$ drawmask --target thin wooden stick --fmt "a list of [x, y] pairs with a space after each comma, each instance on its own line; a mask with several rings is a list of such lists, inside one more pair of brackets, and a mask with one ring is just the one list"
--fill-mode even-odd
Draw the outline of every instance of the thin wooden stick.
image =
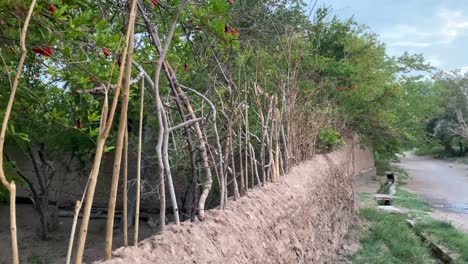
[[[238, 149], [239, 160], [240, 180], [240, 194], [241, 196], [245, 194], [244, 172], [243, 159], [244, 161], [242, 154], [243, 143], [242, 140], [242, 117], [238, 122], [238, 133], [237, 137], [238, 141]], [[239, 114], [242, 115], [242, 112]]]
[[[187, 3], [187, 0], [182, 0], [179, 5], [177, 10], [171, 22], [171, 25], [163, 49], [161, 50], [154, 76], [154, 92], [156, 100], [156, 109], [158, 117], [159, 128], [158, 135], [158, 140], [156, 148], [156, 152], [158, 167], [158, 175], [160, 179], [160, 226], [162, 232], [165, 226], [165, 185], [164, 179], [165, 173], [170, 173], [170, 168], [168, 167], [167, 152], [167, 146], [168, 142], [164, 140], [168, 135], [168, 126], [161, 100], [159, 88], [160, 74], [168, 52], [179, 16]], [[175, 200], [175, 196], [171, 179], [167, 179], [169, 180], [170, 193], [174, 211], [174, 216], [177, 224], [179, 224], [177, 205], [177, 201]], [[165, 176], [171, 177], [170, 174]]]
[[10, 193], [10, 228], [11, 238], [12, 260], [13, 264], [19, 264], [19, 259], [17, 239], [16, 212], [16, 186], [14, 181], [9, 182], [8, 184], [3, 167], [3, 156], [6, 131], [11, 113], [17, 90], [27, 52], [26, 45], [26, 38], [30, 20], [37, 0], [33, 0], [30, 5], [21, 33], [20, 40], [21, 56], [18, 64], [16, 74], [11, 89], [9, 100], [5, 111], [0, 134], [0, 180], [5, 187]]
[[11, 237], [11, 241], [12, 251], [13, 263], [15, 264], [19, 264], [18, 246], [17, 237], [16, 216], [16, 185], [14, 181], [11, 181], [10, 186], [10, 215]]
[[66, 264], [70, 264], [71, 262], [71, 258], [74, 240], [76, 229], [77, 222], [81, 206], [81, 202], [80, 201], [76, 201], [76, 205], [75, 206], [73, 222], [72, 226], [71, 235], [69, 240], [69, 244], [67, 253]]
[[[115, 210], [121, 165], [123, 148], [124, 148], [124, 140], [127, 128], [127, 116], [129, 99], [129, 95], [131, 75], [132, 61], [134, 36], [134, 23], [129, 24], [130, 30], [129, 40], [127, 48], [127, 57], [124, 72], [125, 70], [125, 77], [122, 94], [122, 99], [121, 110], [117, 138], [117, 142], [114, 161], [111, 188], [109, 196], [108, 211], [106, 230], [105, 259], [109, 260], [112, 256], [113, 231], [115, 216]], [[128, 238], [126, 239], [125, 229], [124, 231], [124, 242], [128, 242]], [[127, 202], [125, 199], [124, 203], [126, 207]], [[124, 220], [124, 224], [126, 224], [126, 220]]]
[[123, 242], [124, 246], [128, 246], [128, 210], [127, 206], [128, 196], [128, 188], [127, 184], [128, 178], [128, 122], [126, 122], [124, 140], [124, 146], [123, 167], [123, 180], [122, 178], [123, 184], [122, 188], [123, 190], [122, 202], [123, 204], [123, 211], [122, 215], [123, 219], [122, 224], [123, 222]]
[[138, 143], [137, 166], [137, 171], [136, 194], [136, 199], [135, 216], [134, 239], [134, 246], [138, 246], [139, 228], [140, 203], [141, 170], [142, 142], [143, 125], [144, 103], [144, 95], [145, 91], [144, 84], [144, 79], [142, 79], [141, 83], [141, 87], [140, 110], [139, 128], [138, 139]]
[[[89, 186], [86, 195], [86, 199], [80, 231], [80, 234], [78, 242], [78, 246], [76, 255], [75, 264], [80, 264], [82, 263], [88, 228], [92, 205], [93, 203], [95, 190], [103, 153], [106, 141], [108, 137], [112, 125], [115, 112], [119, 98], [124, 71], [123, 67], [119, 72], [115, 94], [110, 112], [108, 108], [107, 102], [104, 102], [103, 112], [107, 113], [109, 111], [110, 115], [101, 120], [100, 129], [101, 132], [98, 138], [95, 156], [92, 169], [89, 178]], [[122, 53], [122, 64], [125, 65], [127, 57], [127, 52], [131, 36], [132, 29], [132, 25], [134, 25], [136, 13], [136, 4], [137, 0], [133, 0], [132, 3], [129, 19], [129, 24], [126, 35], [126, 43]]]

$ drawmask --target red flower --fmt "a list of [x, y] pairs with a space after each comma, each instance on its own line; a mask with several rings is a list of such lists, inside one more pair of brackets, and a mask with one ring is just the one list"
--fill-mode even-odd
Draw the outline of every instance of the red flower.
[[238, 33], [239, 32], [235, 29], [232, 29], [231, 32], [232, 36], [236, 36]]
[[228, 24], [225, 24], [224, 31], [225, 35], [226, 34], [228, 33], [230, 29]]
[[188, 73], [186, 72], [188, 72], [188, 66], [186, 62], [184, 65], [184, 72]]
[[46, 47], [42, 48], [32, 48], [32, 51], [35, 53], [40, 54], [44, 56], [49, 57], [52, 55], [52, 49], [49, 47]]
[[151, 2], [155, 7], [159, 6], [159, 2], [156, 0], [152, 0]]
[[56, 9], [55, 6], [51, 4], [49, 7], [49, 11], [53, 13], [57, 10]]
[[110, 56], [110, 52], [105, 48], [102, 48], [102, 50], [104, 54], [106, 57]]
[[233, 5], [233, 3], [234, 5], [233, 0], [227, 0], [227, 1], [229, 5]]

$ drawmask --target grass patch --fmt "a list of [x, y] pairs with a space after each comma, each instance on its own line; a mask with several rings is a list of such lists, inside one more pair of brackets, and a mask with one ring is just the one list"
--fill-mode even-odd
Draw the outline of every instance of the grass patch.
[[369, 193], [363, 192], [359, 193], [357, 195], [358, 202], [366, 202], [370, 200], [372, 200], [372, 196]]
[[390, 189], [390, 186], [392, 186], [387, 183], [386, 183], [382, 185], [381, 186], [377, 192], [379, 194], [388, 194]]
[[435, 220], [431, 219], [427, 219], [416, 224], [415, 228], [420, 232], [427, 235], [446, 246], [449, 250], [459, 254], [459, 258], [457, 263], [468, 263], [468, 234], [465, 233], [455, 228], [452, 224], [442, 221]]
[[402, 190], [398, 188], [397, 191], [396, 197], [393, 201], [395, 206], [400, 207], [406, 208], [410, 210], [418, 211], [423, 212], [429, 212], [431, 211], [431, 207], [429, 204], [422, 200], [416, 195], [412, 193]]
[[356, 202], [359, 208], [360, 207], [365, 207], [374, 206], [375, 204], [375, 200], [373, 199], [373, 195], [370, 194], [365, 192], [360, 192], [362, 193], [357, 193]]
[[435, 263], [428, 248], [424, 246], [417, 236], [413, 232], [408, 225], [403, 217], [399, 215], [385, 213], [374, 208], [364, 208], [359, 211], [359, 216], [369, 221], [371, 226], [363, 235], [361, 239], [361, 249], [352, 256], [352, 262], [355, 264], [366, 264], [371, 263], [375, 264], [406, 263], [422, 264], [431, 263]]
[[29, 264], [51, 264], [52, 262], [48, 257], [38, 256], [31, 256], [27, 258], [26, 263]]

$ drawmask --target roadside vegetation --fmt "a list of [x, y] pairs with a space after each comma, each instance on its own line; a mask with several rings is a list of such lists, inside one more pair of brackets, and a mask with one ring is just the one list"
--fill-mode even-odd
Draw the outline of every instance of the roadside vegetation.
[[465, 233], [459, 230], [449, 223], [432, 219], [427, 218], [422, 221], [418, 222], [415, 226], [415, 230], [425, 235], [438, 244], [443, 244], [451, 253], [456, 259], [458, 263], [468, 263], [468, 234]]
[[441, 72], [434, 75], [434, 82], [431, 84], [433, 92], [437, 94], [437, 98], [434, 98], [431, 105], [434, 109], [433, 115], [423, 122], [424, 130], [424, 136], [420, 138], [414, 148], [414, 153], [418, 155], [431, 155], [437, 158], [464, 157], [468, 154], [468, 74], [457, 71], [451, 72]]
[[[431, 206], [416, 195], [399, 187], [405, 185], [408, 175], [406, 171], [389, 163], [377, 163], [381, 171], [391, 171], [396, 173], [398, 184], [396, 194], [392, 202], [393, 207], [408, 209], [405, 214], [392, 214], [376, 208], [376, 203], [371, 193], [358, 193], [357, 200], [359, 207], [358, 215], [364, 223], [361, 227], [360, 250], [352, 256], [352, 262], [356, 264], [367, 263], [438, 263], [431, 253], [429, 245], [421, 240], [417, 234], [422, 234], [437, 246], [441, 246], [452, 257], [456, 263], [468, 263], [468, 234], [456, 228], [448, 222], [436, 220], [430, 217]], [[406, 219], [415, 220], [415, 225], [412, 229]], [[379, 193], [385, 193], [380, 188]], [[407, 252], [415, 253], [413, 255]]]
[[404, 263], [413, 263], [417, 264], [436, 263], [432, 257], [429, 249], [425, 246], [411, 229], [403, 216], [384, 212], [375, 208], [364, 208], [360, 210], [358, 215], [365, 221], [367, 226], [360, 239], [361, 247], [359, 251], [353, 255], [352, 260], [353, 264], [367, 264], [371, 263], [375, 264]]

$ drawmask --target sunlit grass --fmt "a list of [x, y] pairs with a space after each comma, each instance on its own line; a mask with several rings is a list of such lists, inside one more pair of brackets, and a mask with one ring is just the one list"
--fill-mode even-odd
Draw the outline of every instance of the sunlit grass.
[[406, 222], [405, 218], [399, 215], [389, 214], [374, 208], [364, 208], [359, 211], [359, 216], [364, 219], [370, 222], [370, 227], [363, 234], [360, 240], [361, 244], [361, 249], [352, 256], [352, 262], [356, 264], [366, 264], [373, 263], [377, 264], [400, 263], [411, 263], [418, 264], [435, 263], [431, 256], [429, 249], [423, 245], [419, 239], [410, 228]]
[[441, 243], [446, 246], [449, 250], [458, 254], [459, 256], [457, 263], [468, 263], [468, 234], [465, 233], [455, 228], [452, 224], [442, 221], [435, 220], [431, 219], [426, 219], [418, 223], [417, 223], [415, 227], [417, 231], [421, 232], [425, 235], [428, 235], [431, 239], [435, 239], [436, 241]]

